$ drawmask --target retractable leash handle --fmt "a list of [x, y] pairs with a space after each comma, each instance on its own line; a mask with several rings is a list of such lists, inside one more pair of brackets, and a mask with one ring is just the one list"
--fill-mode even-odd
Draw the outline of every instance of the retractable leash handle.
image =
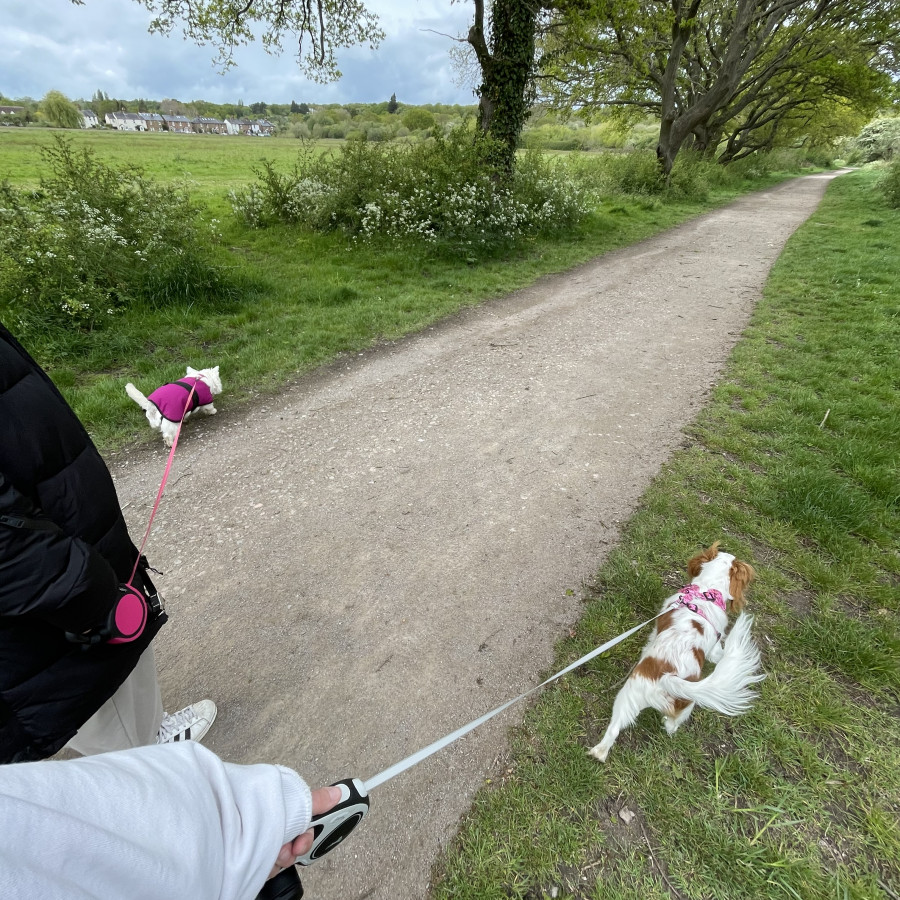
[[341, 789], [341, 797], [338, 803], [327, 812], [312, 818], [311, 824], [314, 834], [313, 844], [309, 851], [297, 860], [298, 864], [304, 866], [311, 865], [342, 842], [363, 818], [369, 810], [370, 804], [367, 789], [358, 778], [341, 780], [333, 785]]
[[[358, 778], [341, 780], [333, 785], [341, 789], [341, 797], [338, 803], [328, 811], [312, 818], [311, 824], [314, 834], [313, 844], [309, 851], [297, 859], [297, 864], [304, 867], [311, 865], [344, 841], [369, 810], [369, 797], [365, 786]], [[300, 900], [303, 896], [302, 884], [297, 866], [290, 866], [268, 881], [258, 895], [256, 900]]]
[[114, 605], [101, 625], [90, 631], [82, 633], [65, 632], [65, 637], [69, 642], [82, 645], [85, 650], [102, 643], [117, 644], [128, 643], [140, 637], [148, 623], [161, 615], [165, 611], [163, 599], [154, 588], [146, 594], [129, 583], [118, 586], [119, 595]]

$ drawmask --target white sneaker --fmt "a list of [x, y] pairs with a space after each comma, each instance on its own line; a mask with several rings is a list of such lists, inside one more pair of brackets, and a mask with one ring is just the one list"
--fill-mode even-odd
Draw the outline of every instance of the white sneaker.
[[204, 699], [171, 715], [165, 713], [155, 742], [160, 744], [192, 740], [200, 742], [215, 720], [217, 713], [217, 708], [214, 702], [208, 699]]

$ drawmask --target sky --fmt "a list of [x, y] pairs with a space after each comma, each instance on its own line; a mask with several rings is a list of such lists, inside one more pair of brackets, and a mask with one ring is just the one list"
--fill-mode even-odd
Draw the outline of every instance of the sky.
[[149, 12], [133, 0], [85, 0], [81, 7], [64, 0], [2, 0], [3, 39], [0, 60], [0, 93], [7, 97], [40, 99], [50, 90], [59, 90], [71, 99], [90, 99], [97, 90], [118, 99], [177, 99], [184, 102], [200, 99], [216, 103], [290, 103], [370, 103], [386, 101], [395, 93], [399, 102], [414, 105], [429, 103], [474, 104], [471, 86], [457, 86], [448, 51], [455, 43], [445, 35], [458, 36], [469, 29], [472, 4], [447, 0], [367, 0], [366, 6], [378, 16], [386, 38], [375, 52], [365, 46], [337, 51], [337, 59], [343, 76], [338, 82], [322, 86], [305, 78], [299, 70], [288, 39], [282, 56], [270, 56], [259, 43], [238, 48], [235, 54], [237, 65], [223, 75], [213, 64], [214, 47], [198, 47], [174, 30], [170, 37], [148, 34]]

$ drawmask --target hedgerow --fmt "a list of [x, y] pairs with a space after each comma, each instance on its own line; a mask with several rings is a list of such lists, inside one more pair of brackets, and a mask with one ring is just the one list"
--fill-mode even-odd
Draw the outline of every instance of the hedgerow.
[[257, 228], [276, 223], [298, 224], [315, 230], [342, 230], [358, 241], [417, 241], [465, 249], [488, 248], [508, 243], [524, 235], [574, 227], [595, 205], [584, 181], [573, 178], [565, 164], [532, 152], [520, 157], [512, 178], [500, 178], [491, 164], [491, 143], [486, 139], [474, 139], [472, 133], [461, 129], [444, 136], [436, 131], [427, 143], [402, 147], [389, 147], [364, 140], [351, 140], [332, 156], [315, 156], [312, 151], [302, 152], [291, 171], [280, 172], [267, 161], [256, 172], [257, 180], [246, 189], [231, 193], [233, 211], [245, 225]]
[[900, 208], [900, 156], [897, 156], [886, 169], [879, 181], [879, 186], [883, 193], [889, 205], [895, 208]]
[[43, 151], [49, 170], [37, 190], [16, 189], [4, 181], [0, 188], [0, 307], [17, 320], [20, 332], [56, 325], [96, 328], [127, 305], [137, 302], [160, 305], [180, 300], [226, 296], [232, 291], [223, 269], [210, 261], [209, 254], [216, 227], [200, 224], [199, 209], [183, 188], [155, 183], [134, 166], [115, 167], [99, 161], [89, 149], [75, 150], [70, 142], [60, 138]]

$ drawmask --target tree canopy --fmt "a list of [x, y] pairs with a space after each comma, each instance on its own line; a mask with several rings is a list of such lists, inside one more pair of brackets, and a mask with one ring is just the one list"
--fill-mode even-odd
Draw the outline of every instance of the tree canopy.
[[39, 112], [42, 118], [52, 125], [63, 128], [79, 128], [82, 124], [82, 117], [77, 107], [59, 91], [51, 90], [45, 95], [39, 107]]
[[835, 113], [844, 102], [869, 115], [886, 96], [900, 31], [900, 2], [894, 0], [678, 0], [562, 0], [545, 40], [544, 89], [553, 102], [590, 114], [592, 110], [614, 108], [626, 115], [653, 113], [661, 122], [657, 153], [662, 170], [668, 174], [680, 149], [687, 144], [713, 153], [722, 138], [727, 138], [726, 159], [771, 145], [780, 129], [788, 131], [826, 111]]

